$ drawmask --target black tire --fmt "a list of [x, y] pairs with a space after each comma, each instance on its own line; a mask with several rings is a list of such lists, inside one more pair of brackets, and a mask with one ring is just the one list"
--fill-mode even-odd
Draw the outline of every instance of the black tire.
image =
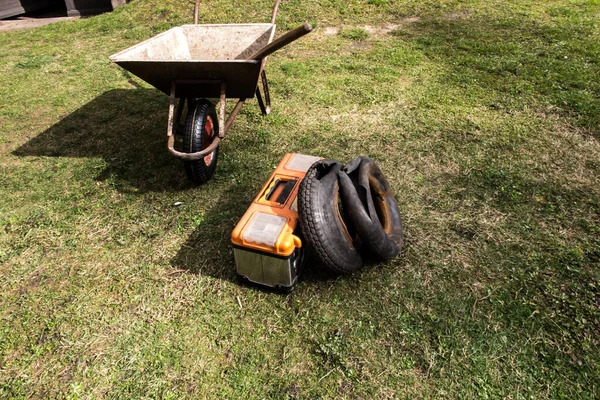
[[351, 234], [343, 219], [338, 206], [338, 193], [339, 189], [338, 174], [343, 165], [333, 160], [320, 160], [311, 166], [307, 172], [299, 188], [298, 201], [298, 209], [301, 229], [303, 237], [309, 249], [321, 263], [330, 269], [339, 273], [352, 273], [363, 266], [363, 261], [359, 250], [355, 248]]
[[392, 193], [387, 180], [376, 163], [368, 157], [358, 157], [347, 164], [345, 168], [339, 172], [340, 193], [344, 207], [358, 234], [363, 240], [370, 254], [382, 261], [388, 261], [398, 255], [403, 243], [403, 231], [397, 203]]
[[[190, 106], [187, 114], [183, 136], [182, 152], [193, 153], [206, 149], [219, 134], [218, 120], [214, 106], [209, 100], [203, 99], [199, 99], [196, 104]], [[218, 158], [219, 147], [217, 147], [213, 152], [202, 159], [193, 161], [184, 161], [185, 170], [188, 177], [191, 181], [197, 184], [203, 184], [210, 180], [215, 171]]]

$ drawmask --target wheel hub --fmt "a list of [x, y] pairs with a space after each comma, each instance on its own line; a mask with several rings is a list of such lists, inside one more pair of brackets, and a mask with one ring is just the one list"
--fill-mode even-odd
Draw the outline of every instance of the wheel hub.
[[[204, 138], [205, 140], [203, 141], [205, 144], [203, 148], [204, 149], [208, 148], [211, 144], [214, 136], [214, 124], [211, 117], [207, 115], [203, 131]], [[214, 151], [209, 154], [203, 158], [204, 162], [206, 166], [210, 166], [214, 158]]]

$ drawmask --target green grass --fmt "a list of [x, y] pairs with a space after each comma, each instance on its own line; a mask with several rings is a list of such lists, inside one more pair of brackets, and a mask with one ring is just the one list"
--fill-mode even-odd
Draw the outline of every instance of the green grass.
[[[134, 0], [114, 13], [27, 30], [0, 33], [0, 321], [0, 396], [14, 398], [417, 398], [599, 398], [600, 382], [600, 3], [596, 0], [486, 1], [285, 1], [278, 17], [279, 33], [309, 20], [317, 30], [268, 58], [274, 112], [263, 119], [254, 100], [248, 102], [223, 143], [216, 177], [204, 187], [193, 187], [186, 180], [181, 163], [166, 154], [167, 97], [108, 61], [107, 56], [167, 29], [191, 21], [191, 2]], [[285, 152], [301, 152], [347, 161], [360, 154], [376, 158], [394, 189], [405, 225], [406, 241], [402, 255], [388, 264], [371, 266], [352, 276], [334, 277], [311, 265], [293, 293], [286, 297], [237, 284], [229, 233]], [[272, 2], [253, 0], [244, 3], [203, 2], [199, 17], [204, 24], [269, 21]]]
[[340, 36], [343, 38], [357, 41], [361, 41], [367, 39], [369, 35], [367, 31], [363, 29], [359, 28], [355, 28], [353, 29], [343, 30], [339, 32]]

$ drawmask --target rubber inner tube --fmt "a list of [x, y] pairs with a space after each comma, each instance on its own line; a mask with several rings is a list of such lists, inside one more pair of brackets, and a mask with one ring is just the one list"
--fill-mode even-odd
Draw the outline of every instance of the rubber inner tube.
[[376, 163], [368, 157], [357, 157], [349, 163], [338, 173], [342, 203], [359, 236], [367, 247], [371, 255], [382, 261], [388, 261], [398, 255], [401, 249], [403, 241], [403, 231], [397, 203], [391, 191], [387, 180]]

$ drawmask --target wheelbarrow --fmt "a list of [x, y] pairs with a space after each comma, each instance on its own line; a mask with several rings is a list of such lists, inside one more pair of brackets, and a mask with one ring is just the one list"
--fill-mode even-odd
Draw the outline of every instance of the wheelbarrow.
[[[312, 27], [307, 23], [288, 32], [274, 41], [276, 15], [281, 0], [277, 0], [273, 10], [271, 23], [253, 24], [215, 24], [197, 25], [199, 0], [195, 1], [194, 24], [176, 27], [113, 55], [108, 58], [169, 96], [168, 128], [167, 132], [169, 153], [183, 160], [188, 179], [200, 185], [210, 180], [215, 170], [218, 158], [218, 147], [246, 100], [255, 97], [263, 115], [269, 114], [271, 104], [267, 78], [264, 68], [267, 56], [311, 31]], [[229, 116], [225, 119], [227, 98], [238, 98], [237, 102]], [[182, 135], [181, 145], [175, 146], [175, 135]], [[218, 99], [216, 107], [208, 98]], [[259, 79], [263, 86], [264, 98], [259, 87]], [[182, 122], [184, 107], [187, 114]]]

